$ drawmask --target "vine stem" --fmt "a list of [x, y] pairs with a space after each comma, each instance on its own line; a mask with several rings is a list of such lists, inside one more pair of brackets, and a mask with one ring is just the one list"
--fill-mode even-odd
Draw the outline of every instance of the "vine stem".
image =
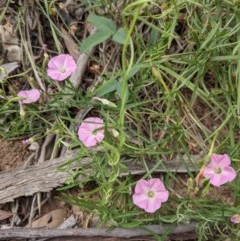
[[[131, 4], [124, 9], [123, 14], [123, 15], [127, 16], [127, 10], [131, 9], [131, 7], [133, 7], [137, 6], [137, 10], [135, 12], [129, 29], [126, 37], [121, 56], [122, 68], [123, 72], [122, 85], [122, 89], [121, 104], [119, 118], [118, 122], [120, 127], [120, 139], [119, 150], [121, 150], [123, 145], [124, 145], [125, 139], [124, 129], [125, 113], [125, 108], [127, 99], [128, 87], [128, 77], [130, 72], [133, 65], [134, 57], [134, 49], [133, 42], [131, 36], [132, 33], [136, 24], [138, 17], [143, 6], [146, 1], [140, 1], [136, 6], [136, 2], [133, 6]], [[127, 68], [127, 61], [126, 63], [128, 45], [130, 45], [130, 60]], [[126, 22], [123, 17], [123, 19], [124, 25], [127, 26]]]

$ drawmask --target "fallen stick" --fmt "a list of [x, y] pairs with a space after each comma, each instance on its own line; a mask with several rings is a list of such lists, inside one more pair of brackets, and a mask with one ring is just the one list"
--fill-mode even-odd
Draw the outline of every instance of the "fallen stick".
[[[16, 198], [23, 196], [29, 196], [39, 192], [46, 192], [50, 191], [55, 188], [63, 185], [68, 177], [69, 176], [68, 172], [60, 171], [57, 170], [59, 167], [68, 161], [72, 160], [77, 157], [78, 150], [75, 150], [70, 153], [63, 156], [46, 161], [37, 165], [30, 166], [24, 169], [19, 168], [11, 171], [7, 172], [0, 173], [0, 204], [1, 204], [13, 201]], [[189, 171], [196, 171], [197, 169], [193, 163], [186, 159], [185, 161], [175, 160], [164, 162], [164, 166], [160, 165], [154, 169], [154, 172], [166, 172], [168, 171], [181, 173], [185, 173]], [[126, 176], [130, 174], [134, 175], [138, 175], [146, 173], [146, 169], [142, 163], [131, 159], [132, 160], [126, 161], [124, 160], [123, 164], [127, 167], [126, 171], [121, 171], [119, 176]], [[68, 169], [73, 169], [79, 166], [83, 167], [88, 164], [92, 162], [92, 160], [89, 156], [78, 161], [74, 161], [69, 165]], [[150, 170], [156, 166], [155, 160], [147, 160], [146, 164], [149, 170]], [[196, 161], [200, 159], [199, 155], [191, 158]], [[79, 181], [84, 181], [85, 176], [79, 176]]]
[[24, 169], [19, 168], [6, 172], [0, 173], [0, 203], [12, 202], [16, 198], [22, 196], [28, 196], [38, 192], [47, 192], [51, 190], [56, 187], [61, 186], [65, 181], [68, 175], [67, 173], [63, 172], [58, 172], [57, 169], [60, 165], [64, 163], [68, 160], [75, 158], [77, 155], [76, 151], [64, 156], [59, 158], [52, 159], [51, 161], [47, 161], [37, 165], [30, 166]]
[[[78, 89], [82, 81], [83, 76], [87, 67], [88, 63], [90, 59], [90, 56], [94, 54], [95, 48], [91, 48], [89, 52], [87, 53], [81, 53], [77, 61], [77, 67], [73, 74], [71, 75], [70, 80], [71, 84], [77, 89]], [[90, 32], [90, 35], [92, 35], [96, 33], [97, 29], [94, 27], [93, 26]]]
[[192, 223], [181, 225], [177, 225], [171, 228], [172, 225], [151, 225], [145, 226], [141, 228], [133, 228], [129, 229], [125, 228], [115, 228], [110, 230], [106, 228], [92, 228], [86, 229], [82, 228], [70, 229], [38, 229], [20, 228], [0, 229], [0, 240], [5, 240], [8, 238], [49, 238], [62, 237], [60, 238], [67, 237], [92, 237], [90, 238], [99, 237], [105, 237], [124, 238], [128, 238], [126, 239], [132, 238], [148, 236], [152, 235], [154, 233], [158, 235], [165, 234], [169, 231], [169, 234], [178, 234], [191, 232], [196, 230], [196, 223], [192, 222]]

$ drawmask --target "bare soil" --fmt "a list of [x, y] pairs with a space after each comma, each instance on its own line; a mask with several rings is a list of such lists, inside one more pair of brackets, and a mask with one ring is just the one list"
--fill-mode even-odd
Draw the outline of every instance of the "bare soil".
[[13, 169], [17, 167], [19, 167], [23, 165], [27, 158], [30, 154], [30, 152], [27, 148], [27, 147], [23, 145], [21, 141], [9, 141], [2, 139], [0, 139], [0, 155], [1, 159], [0, 164], [0, 172], [4, 171], [8, 171]]

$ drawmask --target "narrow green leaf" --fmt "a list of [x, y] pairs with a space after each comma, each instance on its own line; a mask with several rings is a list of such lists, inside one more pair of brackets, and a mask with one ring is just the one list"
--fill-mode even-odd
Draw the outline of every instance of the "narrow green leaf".
[[120, 44], [125, 44], [126, 36], [127, 38], [127, 33], [125, 29], [123, 28], [119, 28], [114, 35], [113, 34], [112, 40]]
[[[117, 81], [116, 87], [117, 93], [122, 100], [124, 95], [123, 90], [123, 81], [119, 82]], [[125, 101], [126, 103], [129, 97], [129, 90], [127, 85], [125, 98], [124, 102]]]
[[216, 37], [216, 34], [219, 29], [221, 22], [220, 20], [214, 27], [215, 28], [212, 28], [204, 42], [203, 41], [199, 49], [204, 49], [208, 44], [210, 42]]
[[91, 14], [90, 14], [88, 18], [87, 17], [87, 21], [94, 25], [98, 30], [103, 30], [104, 32], [108, 32], [112, 34], [114, 34], [116, 31], [116, 26], [114, 22], [110, 19], [104, 17]]
[[154, 46], [159, 40], [160, 38], [160, 34], [158, 30], [157, 32], [157, 30], [153, 28], [150, 33], [149, 35], [149, 39], [148, 44], [147, 42], [148, 47]]
[[134, 65], [133, 65], [129, 73], [128, 74], [127, 79], [129, 79], [133, 77], [136, 73], [138, 73], [141, 67], [140, 65], [136, 64]]
[[118, 82], [119, 81], [114, 80], [110, 80], [105, 82], [95, 91], [95, 95], [99, 97], [101, 97], [116, 90]]
[[81, 45], [80, 50], [81, 53], [84, 53], [88, 51], [95, 46], [103, 42], [108, 39], [111, 35], [111, 33], [102, 31], [97, 31], [95, 34], [91, 35], [84, 40]]

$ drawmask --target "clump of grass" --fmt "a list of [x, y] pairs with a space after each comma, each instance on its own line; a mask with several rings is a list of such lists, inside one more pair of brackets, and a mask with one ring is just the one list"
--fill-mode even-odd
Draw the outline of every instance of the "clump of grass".
[[[8, 138], [29, 133], [34, 134], [39, 133], [43, 136], [50, 132], [57, 133], [60, 138], [58, 143], [64, 143], [64, 139], [70, 139], [69, 146], [81, 148], [78, 158], [90, 157], [92, 162], [74, 171], [67, 169], [69, 163], [60, 168], [69, 171], [69, 177], [63, 191], [75, 186], [79, 186], [79, 193], [77, 197], [64, 194], [65, 201], [99, 217], [103, 226], [137, 227], [148, 224], [175, 224], [197, 222], [198, 240], [206, 240], [211, 237], [221, 240], [227, 237], [237, 238], [237, 228], [229, 222], [230, 217], [239, 211], [239, 177], [232, 183], [226, 185], [230, 193], [230, 200], [226, 200], [226, 195], [220, 195], [217, 201], [205, 195], [212, 187], [204, 186], [198, 193], [189, 183], [188, 177], [194, 179], [197, 173], [188, 171], [184, 177], [168, 168], [168, 161], [179, 158], [183, 163], [186, 157], [193, 162], [193, 156], [199, 155], [199, 163], [195, 164], [196, 170], [201, 166], [201, 158], [208, 156], [209, 150], [216, 153], [228, 153], [238, 174], [239, 171], [239, 115], [240, 109], [239, 84], [239, 13], [237, 5], [228, 1], [172, 1], [168, 3], [145, 0], [132, 3], [126, 1], [122, 2], [121, 20], [114, 18], [114, 8], [108, 1], [88, 2], [90, 10], [97, 9], [101, 3], [109, 6], [108, 16], [126, 31], [125, 45], [118, 45], [109, 40], [100, 45], [94, 60], [97, 60], [100, 66], [105, 64], [101, 82], [78, 91], [68, 84], [60, 87], [49, 80], [40, 64], [35, 68], [42, 78], [55, 92], [44, 105], [26, 107], [27, 121], [20, 118], [16, 101], [1, 102], [1, 111], [5, 124], [1, 129], [3, 136]], [[134, 175], [121, 176], [121, 172], [127, 172], [126, 159], [131, 160], [146, 167], [146, 171], [140, 178], [148, 179], [160, 175], [153, 172], [160, 167], [165, 169], [161, 177], [170, 193], [170, 199], [154, 214], [146, 214], [134, 205], [131, 198], [137, 179]], [[75, 125], [80, 124], [73, 116], [81, 108], [91, 108], [89, 115], [100, 115], [105, 121], [106, 136], [98, 151], [86, 148], [78, 139], [75, 131], [69, 128], [70, 124]], [[61, 52], [64, 48], [59, 40], [61, 35], [49, 16], [48, 1], [43, 4], [38, 3], [39, 10], [48, 22], [55, 42], [54, 51]], [[96, 96], [110, 101], [115, 105], [108, 105], [91, 99]], [[64, 102], [67, 89], [71, 89], [69, 102]], [[92, 190], [85, 189], [91, 180], [96, 184]], [[115, 50], [117, 45], [119, 55], [109, 53], [106, 49]], [[148, 169], [148, 159], [156, 165], [152, 168]], [[84, 176], [84, 182], [79, 183], [78, 176]], [[111, 130], [116, 130], [117, 136], [112, 135]], [[6, 86], [12, 86], [7, 79]], [[110, 61], [114, 55], [114, 64]], [[100, 59], [101, 55], [108, 59]], [[174, 190], [177, 185], [180, 190]], [[100, 52], [103, 48], [107, 52]]]

